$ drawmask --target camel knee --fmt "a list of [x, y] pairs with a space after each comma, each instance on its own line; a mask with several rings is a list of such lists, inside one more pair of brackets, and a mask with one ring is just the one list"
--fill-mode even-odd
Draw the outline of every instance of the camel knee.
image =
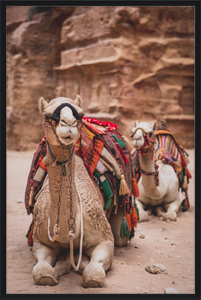
[[177, 213], [179, 211], [180, 203], [179, 199], [178, 199], [174, 201], [171, 201], [173, 202], [167, 204], [164, 206], [166, 211], [169, 212], [173, 212]]
[[145, 222], [149, 220], [149, 218], [148, 214], [145, 210], [146, 206], [144, 203], [139, 200], [136, 200], [137, 205], [139, 213], [139, 218], [138, 222], [140, 223], [141, 222]]

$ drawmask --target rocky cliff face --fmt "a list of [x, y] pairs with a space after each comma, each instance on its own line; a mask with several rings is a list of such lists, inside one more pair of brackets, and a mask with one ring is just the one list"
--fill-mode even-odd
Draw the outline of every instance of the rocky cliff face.
[[187, 148], [194, 147], [194, 7], [106, 7], [81, 7], [55, 8], [47, 12], [35, 15], [32, 21], [24, 22], [9, 34], [7, 61], [8, 71], [7, 92], [8, 118], [8, 147], [18, 149], [26, 149], [34, 143], [38, 143], [43, 135], [37, 101], [41, 95], [48, 101], [56, 96], [65, 96], [74, 99], [78, 93], [82, 96], [84, 108], [86, 115], [103, 120], [108, 120], [117, 124], [119, 130], [128, 137], [132, 128], [135, 120], [152, 122], [156, 119], [160, 125], [161, 120], [166, 120], [167, 127], [173, 133], [180, 144]]

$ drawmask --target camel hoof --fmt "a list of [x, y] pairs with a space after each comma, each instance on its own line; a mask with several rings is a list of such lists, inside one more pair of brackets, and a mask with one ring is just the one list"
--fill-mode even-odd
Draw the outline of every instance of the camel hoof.
[[163, 216], [162, 220], [165, 221], [168, 219], [171, 221], [177, 221], [177, 214], [173, 211], [171, 212], [166, 212]]
[[37, 285], [48, 285], [52, 286], [57, 284], [58, 282], [55, 278], [55, 273], [53, 268], [46, 262], [42, 263], [37, 263], [34, 267], [32, 272], [34, 280]]
[[104, 286], [103, 285], [103, 283], [105, 279], [105, 272], [99, 263], [95, 263], [95, 262], [93, 263], [89, 263], [86, 267], [83, 272], [83, 285], [85, 288], [90, 287], [95, 288]]
[[87, 288], [98, 288], [102, 287], [102, 283], [101, 285], [100, 283], [93, 280], [89, 280], [91, 281], [84, 283], [84, 287]]
[[149, 217], [147, 212], [145, 211], [141, 211], [143, 210], [139, 211], [139, 222], [138, 220], [139, 224], [141, 222], [145, 222], [149, 221]]
[[39, 276], [35, 279], [35, 283], [38, 285], [44, 285], [44, 286], [46, 285], [53, 286], [58, 284], [58, 280], [57, 282], [53, 277], [49, 277], [45, 276], [43, 277]]

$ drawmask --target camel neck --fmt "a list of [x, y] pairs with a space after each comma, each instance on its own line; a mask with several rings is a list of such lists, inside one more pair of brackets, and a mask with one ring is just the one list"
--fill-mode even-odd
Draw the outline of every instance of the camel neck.
[[[76, 219], [77, 211], [76, 193], [75, 182], [75, 160], [74, 147], [71, 152], [65, 149], [58, 154], [59, 148], [58, 146], [50, 146], [51, 151], [48, 148], [47, 154], [49, 157], [49, 162], [51, 158], [52, 163], [47, 166], [48, 173], [49, 179], [50, 201], [49, 206], [49, 216], [50, 224], [49, 228], [51, 237], [53, 234], [53, 228], [56, 223], [59, 225], [60, 229], [59, 235], [57, 241], [65, 243], [68, 242], [68, 236], [69, 224], [72, 224], [72, 222], [68, 222], [68, 219], [72, 218]], [[52, 156], [53, 154], [57, 159], [57, 164]], [[51, 155], [50, 151], [52, 152], [52, 155]]]
[[[143, 173], [141, 173], [142, 179], [142, 184], [144, 188], [144, 190], [147, 196], [151, 198], [157, 199], [161, 198], [161, 190], [160, 186], [157, 186], [156, 183], [156, 179], [154, 175], [151, 175], [151, 173], [155, 172], [155, 166], [154, 153], [150, 151], [149, 153], [142, 155], [141, 156], [141, 152], [139, 156], [140, 163], [140, 167], [143, 171]], [[145, 173], [149, 173], [150, 174], [145, 174]], [[153, 160], [152, 158], [153, 156]]]
[[139, 154], [140, 166], [143, 171], [149, 172], [153, 172], [155, 171], [154, 160], [154, 155], [153, 151], [148, 152], [147, 154], [143, 154], [143, 156], [140, 152]]

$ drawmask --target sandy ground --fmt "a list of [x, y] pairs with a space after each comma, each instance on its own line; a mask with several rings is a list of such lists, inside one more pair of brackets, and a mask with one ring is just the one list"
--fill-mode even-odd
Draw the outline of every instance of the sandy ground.
[[[59, 282], [57, 286], [39, 286], [35, 285], [32, 275], [32, 269], [36, 263], [32, 251], [32, 247], [28, 247], [26, 234], [32, 219], [32, 215], [27, 215], [24, 203], [24, 194], [28, 175], [32, 159], [33, 152], [21, 152], [7, 151], [7, 240], [6, 249], [7, 257], [6, 266], [7, 270], [6, 287], [7, 294], [118, 294], [164, 294], [165, 288], [173, 288], [182, 294], [195, 294], [194, 285], [195, 280], [194, 275], [194, 200], [195, 196], [194, 189], [194, 150], [188, 150], [190, 157], [189, 170], [193, 176], [189, 185], [190, 210], [186, 212], [179, 212], [177, 221], [169, 223], [160, 220], [155, 216], [152, 215], [149, 222], [142, 223], [138, 223], [134, 239], [125, 247], [121, 248], [115, 248], [114, 260], [111, 270], [107, 272], [106, 279], [103, 288], [83, 288], [81, 275], [73, 271], [59, 278]], [[145, 271], [145, 267], [155, 263], [163, 264], [167, 270], [167, 274], [151, 274]], [[140, 238], [141, 233], [145, 235], [144, 239]], [[181, 193], [181, 201], [184, 197]]]

